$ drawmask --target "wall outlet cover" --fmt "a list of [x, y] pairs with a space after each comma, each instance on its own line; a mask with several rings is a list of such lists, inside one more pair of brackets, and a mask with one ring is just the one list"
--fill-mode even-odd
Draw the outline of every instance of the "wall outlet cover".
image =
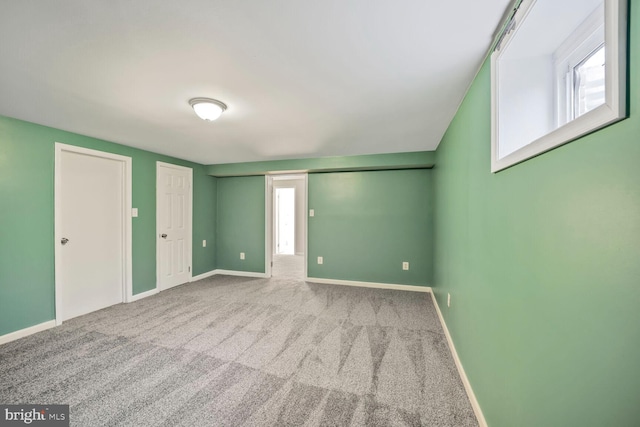
[[241, 260], [245, 260], [245, 253], [243, 252], [240, 253], [240, 258]]
[[324, 264], [323, 263], [323, 258], [324, 257], [321, 256], [317, 257], [317, 263], [320, 265]]

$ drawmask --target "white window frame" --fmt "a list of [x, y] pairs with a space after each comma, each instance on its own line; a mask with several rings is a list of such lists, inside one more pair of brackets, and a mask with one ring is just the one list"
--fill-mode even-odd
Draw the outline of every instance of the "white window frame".
[[554, 54], [554, 63], [556, 71], [556, 127], [562, 126], [575, 119], [575, 67], [582, 63], [606, 43], [600, 35], [604, 32], [604, 10], [599, 8], [587, 18], [583, 24], [562, 43]]
[[491, 169], [494, 173], [536, 156], [622, 119], [626, 118], [627, 76], [627, 0], [605, 0], [605, 77], [605, 103], [561, 126], [504, 157], [499, 158], [499, 113], [500, 109], [498, 92], [499, 84], [499, 63], [501, 54], [508, 50], [510, 43], [520, 27], [526, 23], [526, 18], [537, 0], [524, 0], [521, 4], [514, 16], [515, 25], [509, 26], [510, 30], [503, 38], [491, 57], [492, 101], [492, 130]]

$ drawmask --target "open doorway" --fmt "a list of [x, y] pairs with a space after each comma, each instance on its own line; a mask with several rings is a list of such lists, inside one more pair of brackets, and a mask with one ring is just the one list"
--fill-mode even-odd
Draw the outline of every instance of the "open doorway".
[[268, 177], [269, 204], [268, 209], [268, 253], [269, 257], [267, 266], [271, 277], [281, 277], [303, 279], [306, 275], [306, 208], [307, 198], [306, 193], [307, 187], [306, 175], [272, 175]]

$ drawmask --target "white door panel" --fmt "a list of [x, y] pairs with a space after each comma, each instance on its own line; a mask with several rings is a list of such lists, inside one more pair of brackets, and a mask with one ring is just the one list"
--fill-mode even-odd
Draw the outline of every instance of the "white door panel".
[[60, 184], [58, 188], [60, 224], [59, 235], [69, 240], [59, 251], [60, 259], [58, 277], [60, 283], [57, 289], [60, 306], [59, 320], [65, 320], [122, 302], [124, 298], [125, 264], [124, 230], [125, 224], [125, 214], [124, 163], [120, 161], [67, 151], [62, 151], [60, 155]]
[[159, 281], [160, 289], [166, 289], [187, 282], [191, 279], [190, 262], [191, 220], [191, 179], [192, 173], [191, 169], [168, 165], [158, 164], [158, 247]]

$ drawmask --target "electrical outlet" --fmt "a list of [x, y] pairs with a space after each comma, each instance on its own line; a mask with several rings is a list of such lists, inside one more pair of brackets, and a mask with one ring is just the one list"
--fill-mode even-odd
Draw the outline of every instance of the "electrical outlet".
[[402, 265], [402, 269], [405, 270], [409, 270], [409, 262], [403, 262]]
[[450, 307], [451, 303], [451, 297], [450, 293], [448, 293], [447, 304], [448, 307]]
[[324, 257], [321, 256], [317, 257], [317, 263], [320, 265], [324, 264], [323, 263], [323, 258]]
[[240, 253], [240, 258], [241, 260], [245, 260], [245, 253], [243, 252]]
[[309, 214], [310, 217], [314, 217], [315, 213], [314, 209], [310, 209]]
[[202, 246], [205, 247], [206, 247], [206, 240], [203, 240], [202, 242]]

